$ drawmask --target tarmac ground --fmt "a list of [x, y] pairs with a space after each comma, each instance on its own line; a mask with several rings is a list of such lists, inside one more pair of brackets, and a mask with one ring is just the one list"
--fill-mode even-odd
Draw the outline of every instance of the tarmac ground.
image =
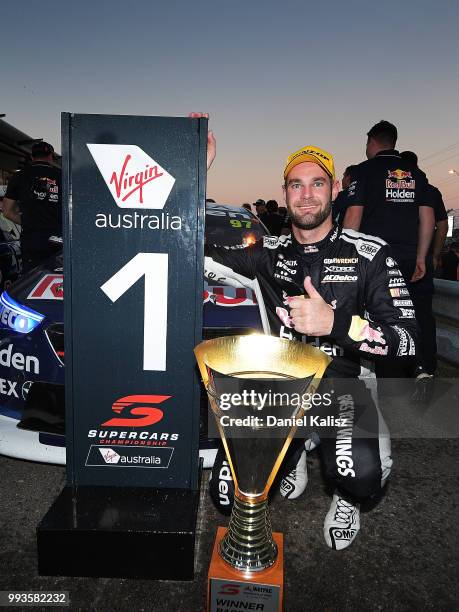
[[[384, 495], [375, 507], [362, 509], [361, 530], [353, 545], [340, 553], [327, 548], [322, 534], [323, 520], [329, 507], [330, 495], [324, 483], [317, 449], [308, 454], [309, 482], [305, 493], [295, 501], [283, 500], [276, 491], [269, 505], [273, 530], [284, 533], [285, 612], [321, 611], [325, 612], [389, 610], [440, 610], [451, 611], [459, 609], [458, 563], [459, 439], [434, 438], [421, 439], [394, 439], [393, 444], [394, 465], [390, 482]], [[0, 507], [0, 590], [41, 591], [70, 591], [70, 610], [151, 611], [182, 611], [199, 612], [205, 609], [206, 578], [217, 526], [227, 524], [228, 519], [217, 512], [207, 493], [208, 470], [204, 472], [196, 538], [195, 579], [189, 582], [38, 576], [35, 528], [65, 484], [65, 468], [0, 457], [1, 490]]]

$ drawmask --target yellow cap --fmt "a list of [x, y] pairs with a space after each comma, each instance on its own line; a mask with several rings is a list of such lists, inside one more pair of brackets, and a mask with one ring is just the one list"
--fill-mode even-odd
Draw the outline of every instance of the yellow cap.
[[284, 180], [291, 170], [297, 165], [304, 162], [312, 162], [321, 166], [334, 181], [335, 177], [334, 163], [332, 155], [324, 150], [312, 145], [304, 147], [293, 153], [288, 157], [284, 172]]

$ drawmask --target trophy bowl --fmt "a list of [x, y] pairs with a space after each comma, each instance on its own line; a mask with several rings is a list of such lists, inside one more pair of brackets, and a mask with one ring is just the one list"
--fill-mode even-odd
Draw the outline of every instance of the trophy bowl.
[[306, 396], [315, 392], [331, 359], [321, 351], [309, 345], [261, 334], [250, 335], [222, 337], [202, 342], [195, 349], [195, 354], [224, 447], [235, 485], [235, 498], [227, 533], [220, 543], [219, 554], [232, 568], [248, 573], [263, 571], [276, 563], [277, 548], [273, 538], [268, 512], [268, 493], [301, 419], [308, 408], [307, 402], [303, 401]]

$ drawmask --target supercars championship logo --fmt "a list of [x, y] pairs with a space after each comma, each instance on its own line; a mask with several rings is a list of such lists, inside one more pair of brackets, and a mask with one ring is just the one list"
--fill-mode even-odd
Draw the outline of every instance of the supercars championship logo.
[[124, 396], [113, 402], [112, 409], [116, 415], [101, 424], [101, 429], [88, 430], [88, 438], [95, 441], [90, 447], [86, 461], [86, 466], [95, 466], [114, 465], [120, 467], [156, 467], [165, 468], [169, 466], [174, 449], [169, 443], [177, 441], [179, 437], [179, 433], [160, 432], [147, 429], [163, 420], [164, 414], [164, 409], [157, 407], [172, 397], [167, 395], [148, 395], [141, 394]]

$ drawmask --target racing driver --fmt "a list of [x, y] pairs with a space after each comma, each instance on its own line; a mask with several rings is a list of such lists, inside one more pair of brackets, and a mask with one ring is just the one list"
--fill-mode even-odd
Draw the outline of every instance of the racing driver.
[[[325, 374], [336, 393], [336, 399], [327, 412], [346, 416], [344, 429], [339, 426], [329, 428], [321, 439], [320, 449], [326, 476], [336, 489], [324, 523], [324, 538], [329, 547], [340, 551], [350, 545], [360, 529], [360, 502], [379, 494], [389, 475], [392, 463], [388, 431], [366, 386], [357, 379], [361, 371], [360, 359], [380, 359], [386, 357], [407, 357], [415, 353], [416, 320], [405, 281], [386, 243], [380, 238], [340, 228], [331, 221], [332, 202], [338, 192], [332, 155], [317, 147], [307, 145], [289, 156], [284, 169], [283, 193], [292, 223], [291, 236], [265, 237], [253, 245], [245, 247], [221, 247], [206, 245], [205, 269], [207, 277], [222, 282], [250, 287], [257, 295], [265, 333], [288, 339], [312, 343], [334, 357]], [[298, 462], [294, 469], [281, 483], [281, 494], [292, 499], [303, 493], [307, 482], [305, 449], [309, 441], [301, 446]], [[210, 481], [210, 495], [221, 511], [227, 510], [219, 494], [219, 477], [222, 473], [227, 482], [229, 472], [222, 450], [218, 452]], [[216, 143], [213, 134], [208, 132], [208, 169], [213, 161]], [[195, 113], [192, 117], [208, 116]]]

